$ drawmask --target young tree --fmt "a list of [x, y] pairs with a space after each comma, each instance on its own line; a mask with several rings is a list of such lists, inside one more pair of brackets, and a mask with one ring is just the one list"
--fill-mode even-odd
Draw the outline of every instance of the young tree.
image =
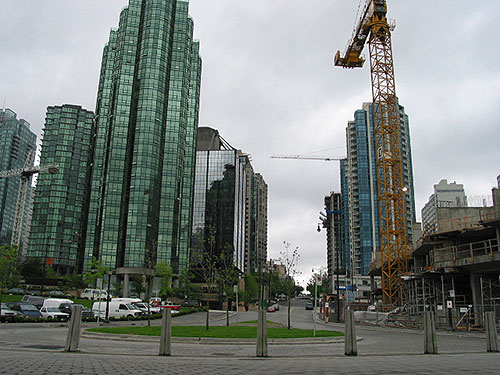
[[216, 287], [217, 254], [216, 249], [215, 227], [210, 226], [208, 236], [205, 240], [198, 242], [203, 243], [203, 250], [195, 255], [195, 259], [192, 259], [197, 271], [205, 284], [205, 289], [207, 298], [206, 305], [206, 330], [209, 330], [209, 300]]
[[299, 248], [290, 249], [290, 243], [284, 241], [284, 250], [280, 252], [281, 257], [280, 258], [281, 263], [285, 266], [285, 273], [286, 277], [285, 282], [285, 289], [287, 293], [288, 297], [288, 329], [291, 329], [291, 315], [290, 317], [291, 309], [291, 300], [292, 296], [295, 292], [295, 278], [301, 273], [297, 268], [298, 262], [300, 258], [300, 255], [298, 251]]
[[[83, 279], [86, 285], [97, 289], [97, 279], [104, 279], [104, 275], [109, 271], [109, 267], [102, 266], [101, 262], [96, 258], [94, 257], [91, 263], [91, 267], [89, 271], [83, 273]], [[94, 301], [94, 294], [92, 294], [92, 301]]]
[[143, 278], [139, 275], [135, 275], [131, 277], [131, 290], [133, 294], [139, 297], [142, 293], [144, 293], [146, 289], [143, 282]]
[[237, 280], [238, 273], [233, 263], [233, 250], [231, 246], [227, 246], [217, 259], [217, 268], [215, 274], [215, 279], [217, 284], [219, 288], [220, 296], [225, 299], [226, 305], [226, 325], [229, 326], [229, 296], [234, 294], [233, 287], [235, 280]]
[[158, 262], [156, 265], [156, 275], [159, 276], [160, 280], [159, 296], [165, 301], [173, 295], [172, 283], [173, 271], [172, 267], [166, 262]]
[[[316, 290], [318, 295], [323, 294], [329, 294], [331, 289], [331, 281], [329, 277], [328, 276], [327, 272], [322, 272], [321, 274], [322, 280], [321, 285], [317, 285], [317, 290]], [[308, 282], [306, 289], [312, 294], [310, 295], [314, 295], [315, 290], [316, 278], [316, 274], [312, 276]]]
[[81, 274], [78, 274], [75, 272], [67, 274], [61, 279], [59, 286], [64, 291], [79, 289], [83, 289], [85, 287], [85, 283]]
[[244, 275], [245, 286], [245, 290], [241, 293], [243, 302], [247, 311], [249, 304], [253, 303], [258, 300], [259, 294], [259, 286], [255, 276], [251, 274]]
[[192, 282], [194, 275], [189, 269], [183, 269], [178, 276], [179, 286], [174, 290], [175, 296], [186, 301], [190, 299], [197, 299], [199, 295], [199, 292]]
[[18, 270], [19, 269], [18, 254], [18, 250], [17, 246], [5, 245], [0, 246], [0, 314], [1, 310], [2, 295], [7, 289], [18, 285], [21, 276]]

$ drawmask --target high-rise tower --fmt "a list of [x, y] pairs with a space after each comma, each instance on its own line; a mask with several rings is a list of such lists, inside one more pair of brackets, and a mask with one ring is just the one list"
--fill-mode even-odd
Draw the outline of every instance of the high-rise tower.
[[[30, 129], [30, 124], [26, 121], [22, 119], [18, 119], [16, 113], [10, 109], [0, 110], [0, 171], [23, 168], [28, 158], [32, 158], [27, 162], [33, 164], [36, 146], [36, 136]], [[20, 177], [0, 178], [0, 244], [8, 244], [11, 242], [16, 210], [16, 206], [21, 179]], [[31, 198], [31, 183], [29, 183], [28, 192], [28, 199], [26, 199], [25, 213], [23, 215], [24, 221], [22, 225], [21, 238], [20, 245], [26, 244], [28, 223], [26, 219], [28, 216], [26, 212], [30, 211]], [[23, 252], [27, 249], [20, 249]]]
[[[362, 109], [355, 112], [353, 121], [349, 122], [346, 130], [347, 146], [347, 157], [341, 164], [342, 197], [344, 248], [344, 256], [345, 266], [355, 275], [364, 275], [368, 273], [373, 260], [380, 255], [380, 231], [378, 219], [378, 202], [377, 183], [376, 152], [374, 132], [373, 103], [364, 103]], [[413, 179], [409, 126], [409, 121], [403, 107], [399, 105], [399, 117], [401, 140], [401, 149], [403, 168], [403, 185], [405, 189], [405, 205], [406, 227], [408, 243], [412, 243], [412, 225], [415, 221], [415, 211]]]
[[127, 281], [130, 274], [142, 274], [146, 258], [169, 263], [176, 273], [187, 266], [188, 237], [182, 235], [182, 227], [186, 222], [182, 215], [191, 198], [183, 194], [190, 184], [197, 120], [201, 63], [198, 52], [198, 43], [193, 42], [193, 22], [188, 13], [189, 2], [185, 0], [130, 0], [129, 5], [121, 11], [119, 28], [111, 31], [109, 42], [104, 48], [96, 109], [96, 125], [94, 129], [94, 147], [88, 227], [86, 238], [84, 266], [88, 268], [93, 258], [100, 260], [102, 264], [113, 269]]
[[63, 274], [78, 270], [81, 263], [81, 248], [82, 234], [85, 230], [87, 199], [87, 176], [91, 137], [91, 131], [94, 117], [93, 112], [86, 110], [79, 106], [66, 104], [61, 106], [52, 106], [47, 109], [40, 160], [41, 165], [58, 165], [59, 169], [57, 174], [43, 173], [38, 176], [34, 202], [28, 256], [40, 259], [46, 264], [50, 264], [58, 273]]

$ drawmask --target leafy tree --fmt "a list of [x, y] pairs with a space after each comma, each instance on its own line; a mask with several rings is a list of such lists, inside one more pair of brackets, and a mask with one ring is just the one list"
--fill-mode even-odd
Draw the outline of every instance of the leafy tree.
[[296, 287], [295, 284], [295, 279], [300, 273], [297, 268], [298, 262], [300, 258], [300, 255], [298, 251], [299, 248], [290, 249], [290, 243], [284, 241], [284, 250], [280, 252], [281, 257], [280, 258], [281, 263], [285, 266], [285, 273], [286, 277], [285, 282], [285, 289], [288, 296], [288, 329], [291, 329], [291, 315], [290, 317], [291, 309], [291, 299], [295, 292]]
[[248, 308], [248, 305], [258, 300], [259, 294], [259, 286], [255, 276], [251, 274], [248, 274], [244, 276], [245, 285], [245, 289], [242, 293], [241, 291], [241, 296], [246, 308]]
[[143, 293], [144, 293], [146, 289], [143, 282], [143, 278], [139, 275], [135, 275], [131, 277], [131, 290], [134, 295], [139, 296]]
[[83, 279], [87, 286], [97, 288], [97, 279], [103, 279], [105, 274], [109, 271], [109, 267], [102, 266], [101, 262], [96, 258], [94, 257], [91, 263], [90, 271], [84, 272], [83, 275]]
[[[104, 275], [105, 275], [109, 272], [109, 268], [102, 265], [98, 259], [94, 257], [91, 263], [90, 271], [84, 272], [82, 276], [85, 284], [96, 289], [97, 289], [97, 279], [104, 279]], [[92, 301], [94, 296], [92, 293]]]
[[24, 279], [37, 278], [46, 276], [46, 269], [44, 265], [42, 260], [38, 258], [30, 258], [21, 264], [21, 273]]
[[188, 269], [183, 269], [180, 273], [178, 277], [179, 285], [174, 291], [175, 296], [181, 299], [197, 299], [199, 296], [199, 289], [194, 286], [192, 282], [194, 278], [194, 274]]
[[[329, 294], [331, 289], [331, 281], [326, 272], [322, 272], [321, 274], [322, 278], [322, 282], [321, 285], [317, 285], [317, 295], [324, 294]], [[316, 275], [313, 275], [308, 282], [306, 289], [314, 296], [315, 289]]]
[[85, 287], [85, 283], [81, 274], [78, 274], [75, 272], [67, 274], [63, 276], [59, 284], [60, 288], [65, 291], [69, 290], [80, 289], [86, 288]]
[[17, 286], [19, 283], [21, 276], [18, 270], [19, 269], [18, 254], [18, 250], [17, 246], [5, 245], [0, 246], [0, 305], [2, 301], [2, 296], [4, 292], [9, 288]]
[[162, 299], [166, 299], [170, 298], [173, 294], [172, 284], [173, 270], [169, 264], [165, 262], [158, 262], [156, 266], [156, 275], [160, 277], [160, 282], [159, 295]]

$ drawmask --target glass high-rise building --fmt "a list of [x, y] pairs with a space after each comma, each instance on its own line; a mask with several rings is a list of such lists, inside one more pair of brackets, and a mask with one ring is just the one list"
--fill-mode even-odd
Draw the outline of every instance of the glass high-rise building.
[[[18, 119], [16, 113], [10, 109], [0, 110], [0, 171], [4, 171], [23, 168], [27, 162], [31, 166], [35, 158], [36, 140], [36, 136], [30, 129], [30, 124], [26, 121], [22, 119]], [[21, 179], [21, 175], [7, 178], [0, 178], [0, 244], [10, 244], [11, 242], [19, 190]], [[22, 229], [20, 235], [21, 254], [26, 251], [29, 223], [29, 215], [31, 200], [31, 177], [24, 206]]]
[[[347, 147], [347, 158], [341, 162], [342, 214], [342, 226], [344, 241], [344, 257], [345, 267], [355, 275], [367, 275], [374, 256], [380, 253], [380, 234], [378, 216], [377, 172], [376, 165], [376, 154], [374, 130], [373, 103], [364, 103], [362, 109], [356, 111], [354, 115], [354, 121], [349, 121], [346, 131]], [[409, 125], [409, 120], [402, 106], [399, 106], [399, 110], [403, 180], [403, 184], [406, 188], [405, 207], [407, 234], [408, 243], [412, 244], [412, 226], [415, 221], [415, 209], [412, 164]]]
[[66, 104], [61, 106], [51, 106], [47, 108], [40, 159], [40, 165], [58, 165], [58, 173], [40, 173], [37, 179], [37, 184], [34, 201], [28, 256], [41, 259], [45, 263], [51, 265], [54, 270], [61, 274], [80, 270], [83, 253], [80, 250], [82, 243], [82, 235], [85, 231], [87, 202], [88, 164], [91, 141], [91, 133], [94, 117], [94, 113], [79, 106]]
[[[93, 131], [94, 151], [92, 166], [91, 191], [84, 260], [84, 267], [88, 268], [93, 258], [112, 269], [128, 284], [129, 275], [143, 274], [145, 259], [170, 263], [176, 274], [188, 266], [189, 238], [184, 231], [191, 218], [183, 216], [190, 205], [189, 186], [192, 182], [201, 72], [198, 42], [193, 41], [193, 22], [188, 13], [189, 2], [185, 0], [130, 0], [129, 5], [122, 10], [118, 29], [111, 31], [108, 44], [104, 48], [96, 107], [96, 125]], [[123, 291], [127, 294], [127, 284]]]
[[[217, 130], [206, 127], [199, 127], [196, 163], [194, 204], [193, 219], [193, 253], [191, 259], [194, 269], [200, 263], [207, 246], [214, 246], [214, 251], [217, 256], [223, 253], [232, 254], [234, 266], [238, 268], [241, 272], [245, 272], [247, 258], [250, 251], [247, 246], [257, 249], [256, 241], [249, 241], [252, 234], [247, 231], [253, 227], [255, 232], [257, 225], [257, 208], [253, 203], [248, 201], [252, 195], [248, 190], [253, 188], [247, 183], [253, 180], [253, 172], [247, 155], [231, 146], [221, 138]], [[251, 216], [255, 213], [254, 224], [250, 225], [247, 210], [254, 210]]]

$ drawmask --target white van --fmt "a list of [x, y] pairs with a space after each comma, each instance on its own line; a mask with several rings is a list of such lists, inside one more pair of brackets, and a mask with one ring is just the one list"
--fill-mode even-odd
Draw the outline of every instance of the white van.
[[[142, 315], [142, 311], [138, 309], [133, 305], [127, 302], [115, 301], [109, 301], [109, 317], [113, 317], [118, 318], [125, 317], [129, 318], [138, 316]], [[96, 312], [100, 312], [101, 316], [105, 315], [107, 302], [104, 301], [99, 302], [94, 302], [93, 307], [92, 305], [92, 310]]]
[[43, 306], [41, 307], [54, 307], [59, 308], [61, 304], [66, 303], [70, 304], [74, 303], [73, 301], [69, 299], [51, 298], [46, 298], [43, 302]]
[[105, 290], [86, 288], [81, 293], [80, 297], [83, 299], [94, 300], [99, 299], [103, 300], [107, 299], [108, 295], [107, 291]]

